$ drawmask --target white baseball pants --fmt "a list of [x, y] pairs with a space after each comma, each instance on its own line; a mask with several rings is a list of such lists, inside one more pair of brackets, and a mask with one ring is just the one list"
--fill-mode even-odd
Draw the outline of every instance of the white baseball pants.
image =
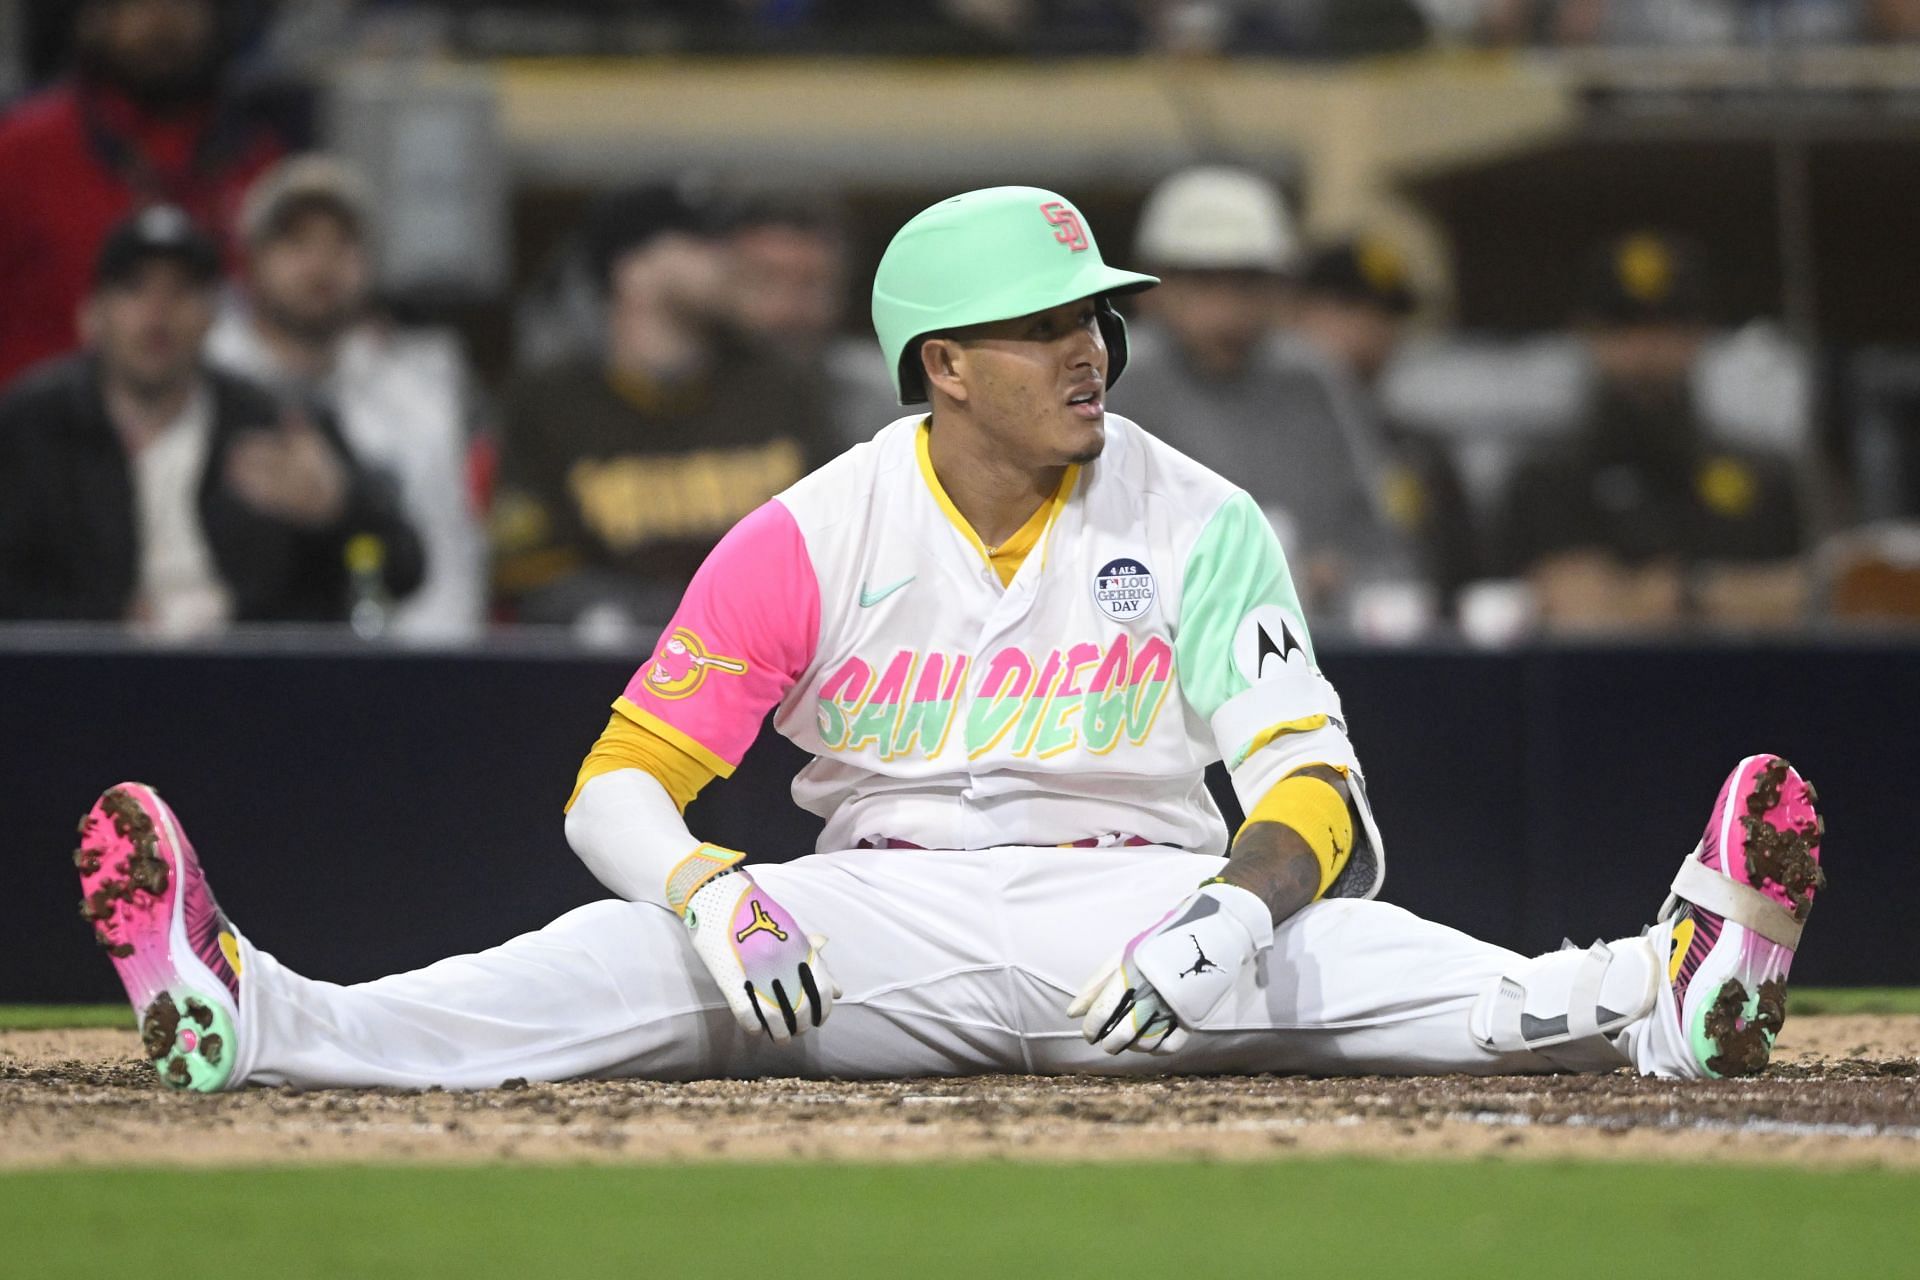
[[752, 868], [757, 881], [811, 932], [828, 936], [825, 960], [845, 992], [826, 1023], [783, 1046], [740, 1031], [676, 917], [661, 907], [611, 900], [585, 906], [497, 948], [351, 987], [302, 977], [244, 941], [238, 1081], [304, 1086], [493, 1087], [510, 1078], [642, 1077], [662, 1080], [767, 1076], [882, 1078], [993, 1073], [1492, 1073], [1619, 1068], [1629, 1059], [1603, 1041], [1557, 1049], [1555, 1058], [1484, 1050], [1469, 1033], [1469, 1009], [1521, 957], [1385, 903], [1345, 900], [1314, 903], [1276, 929], [1274, 946], [1178, 1055], [1106, 1054], [1091, 1047], [1064, 1010], [1076, 992], [1123, 944], [1219, 868], [1224, 859], [1150, 847], [1119, 849], [1008, 848], [966, 852], [859, 850]]

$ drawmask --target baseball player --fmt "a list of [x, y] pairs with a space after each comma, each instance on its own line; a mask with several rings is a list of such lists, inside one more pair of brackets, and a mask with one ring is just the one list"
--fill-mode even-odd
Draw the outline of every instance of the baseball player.
[[[1760, 1071], [1783, 1020], [1785, 979], [1821, 872], [1814, 790], [1777, 756], [1754, 755], [1735, 767], [1653, 926], [1611, 942], [1528, 959], [1376, 901], [1386, 862], [1338, 695], [1320, 671], [1275, 537], [1246, 493], [1103, 408], [1126, 363], [1126, 329], [1111, 300], [1156, 282], [1107, 265], [1072, 202], [1046, 190], [1003, 186], [943, 200], [900, 229], [876, 272], [872, 315], [903, 405], [930, 401], [747, 516], [716, 547], [582, 766], [565, 822], [569, 841], [615, 897], [489, 951], [349, 988], [297, 975], [236, 931], [219, 911], [177, 818], [150, 788], [129, 782], [107, 791], [82, 823], [83, 908], [123, 979], [161, 1079], [196, 1091], [259, 1084], [484, 1088], [511, 1077], [907, 1076], [999, 1072], [1515, 1072], [1616, 1070], [1691, 1078]], [[681, 817], [696, 792], [734, 769], [771, 711], [774, 727], [813, 755], [792, 786], [796, 803], [826, 820], [816, 854], [781, 863], [703, 842]], [[1249, 820], [1230, 839], [1201, 771], [1224, 758]]]

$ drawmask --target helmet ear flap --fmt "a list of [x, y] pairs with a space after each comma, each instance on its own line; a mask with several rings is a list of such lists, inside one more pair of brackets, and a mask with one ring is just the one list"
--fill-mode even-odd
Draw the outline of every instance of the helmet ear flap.
[[1106, 384], [1109, 388], [1117, 382], [1127, 363], [1128, 355], [1128, 339], [1125, 319], [1114, 306], [1110, 297], [1103, 295], [1096, 301], [1096, 317], [1109, 357]]
[[921, 349], [925, 335], [910, 340], [902, 353], [897, 371], [898, 401], [902, 406], [924, 403], [930, 399], [925, 386], [921, 362]]

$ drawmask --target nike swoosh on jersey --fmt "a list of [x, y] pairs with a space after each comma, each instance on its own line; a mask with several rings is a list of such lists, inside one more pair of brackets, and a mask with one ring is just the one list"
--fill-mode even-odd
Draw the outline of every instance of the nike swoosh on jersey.
[[916, 579], [917, 574], [908, 576], [890, 585], [876, 591], [869, 590], [863, 582], [859, 597], [859, 604], [862, 609], [872, 607], [906, 586]]

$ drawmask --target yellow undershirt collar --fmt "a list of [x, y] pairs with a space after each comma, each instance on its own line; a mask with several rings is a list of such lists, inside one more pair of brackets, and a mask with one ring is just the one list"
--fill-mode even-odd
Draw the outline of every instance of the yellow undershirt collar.
[[1067, 465], [1053, 495], [1034, 512], [1024, 525], [998, 547], [989, 549], [956, 507], [940, 482], [931, 461], [929, 448], [930, 419], [922, 421], [916, 433], [916, 453], [921, 473], [939, 508], [995, 572], [1004, 587], [1010, 584], [1027, 556], [1048, 531], [1074, 489], [1080, 469], [1077, 463]]

